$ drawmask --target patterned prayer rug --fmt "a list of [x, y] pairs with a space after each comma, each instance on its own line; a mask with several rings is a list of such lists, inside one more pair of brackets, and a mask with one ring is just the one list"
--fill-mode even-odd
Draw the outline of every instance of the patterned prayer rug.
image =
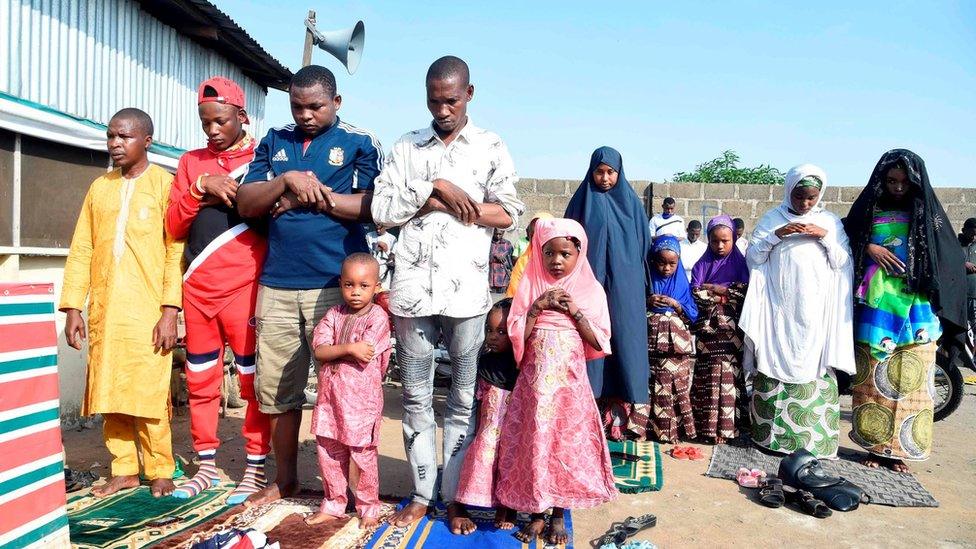
[[[864, 456], [841, 447], [838, 460], [821, 460], [824, 470], [829, 474], [845, 478], [863, 489], [871, 498], [871, 503], [899, 507], [938, 507], [939, 503], [922, 485], [915, 476], [909, 473], [897, 473], [886, 468], [868, 468], [856, 462]], [[764, 453], [752, 445], [736, 444], [715, 445], [706, 476], [734, 480], [739, 467], [755, 468], [764, 470], [769, 474], [776, 474], [783, 456]]]
[[[181, 533], [191, 530], [230, 510], [223, 501], [235, 485], [229, 484], [203, 491], [198, 497], [190, 499], [178, 499], [170, 497], [154, 498], [146, 486], [120, 492], [104, 499], [100, 499], [90, 495], [79, 496], [69, 500], [67, 505], [68, 521], [72, 546], [80, 548], [133, 548], [149, 546]], [[157, 526], [152, 523], [174, 516], [180, 519], [172, 524]]]
[[660, 490], [663, 485], [662, 465], [659, 445], [652, 441], [626, 441], [608, 441], [616, 488], [621, 492], [629, 494]]
[[[452, 549], [502, 549], [506, 548], [531, 549], [560, 549], [573, 547], [573, 536], [571, 511], [565, 510], [565, 524], [570, 540], [569, 544], [555, 546], [547, 544], [541, 539], [525, 545], [513, 536], [529, 519], [528, 514], [519, 513], [515, 530], [500, 530], [494, 527], [494, 509], [468, 507], [469, 512], [478, 529], [470, 535], [462, 536], [452, 534], [446, 520], [446, 511], [442, 506], [438, 506], [433, 517], [426, 516], [419, 521], [407, 527], [397, 528], [385, 523], [375, 532], [366, 545], [366, 549], [428, 549], [448, 547]], [[399, 504], [398, 509], [410, 501], [406, 499]]]

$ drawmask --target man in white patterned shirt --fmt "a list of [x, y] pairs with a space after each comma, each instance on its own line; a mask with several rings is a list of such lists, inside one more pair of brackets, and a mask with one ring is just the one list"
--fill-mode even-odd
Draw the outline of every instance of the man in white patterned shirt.
[[465, 61], [449, 55], [434, 62], [426, 75], [427, 103], [434, 120], [430, 126], [404, 135], [395, 145], [376, 183], [371, 208], [374, 221], [387, 226], [402, 226], [397, 247], [396, 265], [391, 290], [390, 309], [395, 318], [398, 363], [403, 387], [403, 428], [407, 457], [412, 470], [414, 486], [411, 503], [389, 520], [400, 527], [421, 519], [436, 498], [437, 473], [436, 426], [432, 405], [432, 353], [439, 336], [443, 335], [451, 358], [452, 383], [444, 419], [441, 497], [447, 505], [450, 528], [456, 534], [470, 534], [476, 529], [461, 503], [454, 501], [464, 456], [474, 433], [474, 392], [479, 352], [484, 339], [484, 319], [492, 304], [488, 283], [489, 253], [494, 228], [511, 229], [524, 209], [514, 188], [518, 178], [506, 146], [498, 135], [473, 125], [465, 112], [474, 90]]

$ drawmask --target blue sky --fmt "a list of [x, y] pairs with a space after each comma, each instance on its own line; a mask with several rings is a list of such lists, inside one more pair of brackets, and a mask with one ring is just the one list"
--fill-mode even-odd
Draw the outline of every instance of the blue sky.
[[[622, 151], [627, 178], [662, 180], [733, 148], [747, 165], [769, 163], [783, 170], [808, 161], [824, 167], [832, 185], [863, 186], [880, 154], [893, 147], [909, 147], [925, 159], [935, 186], [976, 186], [976, 2], [727, 2], [533, 2], [375, 2], [333, 0], [319, 3], [252, 0], [217, 0], [217, 5], [240, 24], [276, 58], [293, 70], [299, 69], [304, 38], [303, 22], [307, 9], [316, 9], [320, 30], [345, 28], [362, 18], [366, 25], [365, 55], [357, 73], [351, 76], [329, 54], [316, 49], [313, 60], [334, 70], [344, 102], [339, 116], [376, 133], [387, 151], [401, 134], [429, 123], [422, 80], [429, 64], [440, 55], [455, 54], [469, 62], [476, 91], [468, 112], [476, 123], [497, 132], [507, 141], [521, 176], [581, 179], [593, 148], [607, 144]], [[272, 91], [268, 98], [268, 123], [275, 125], [291, 122], [286, 94]]]

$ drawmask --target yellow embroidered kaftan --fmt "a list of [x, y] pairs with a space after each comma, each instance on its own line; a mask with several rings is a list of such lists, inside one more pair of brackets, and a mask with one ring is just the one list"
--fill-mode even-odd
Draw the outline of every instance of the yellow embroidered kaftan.
[[146, 418], [168, 419], [168, 403], [172, 357], [169, 352], [155, 352], [153, 346], [153, 330], [160, 317], [162, 305], [181, 307], [181, 258], [184, 244], [165, 235], [164, 220], [173, 175], [158, 166], [151, 166], [135, 180], [126, 180], [115, 170], [95, 180], [88, 191], [77, 223], [65, 269], [60, 309], [82, 309], [89, 296], [87, 321], [89, 350], [86, 392], [82, 414], [117, 413]]

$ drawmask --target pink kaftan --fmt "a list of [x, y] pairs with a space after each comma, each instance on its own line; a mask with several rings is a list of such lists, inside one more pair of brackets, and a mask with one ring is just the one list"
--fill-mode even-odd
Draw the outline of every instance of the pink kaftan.
[[320, 369], [318, 379], [318, 399], [312, 415], [312, 431], [315, 435], [335, 440], [347, 446], [356, 447], [376, 446], [379, 439], [379, 430], [383, 407], [382, 379], [385, 375], [392, 349], [388, 316], [381, 307], [372, 305], [364, 312], [350, 315], [344, 303], [330, 308], [314, 330], [313, 347], [368, 341], [374, 345], [374, 358], [367, 364], [344, 358], [333, 363], [323, 364]]
[[596, 403], [587, 377], [584, 343], [576, 330], [556, 329], [542, 329], [535, 327], [526, 343], [519, 376], [511, 396], [501, 432], [498, 467], [499, 477], [495, 494], [499, 502], [507, 507], [526, 512], [542, 512], [551, 507], [575, 509], [593, 507], [614, 499], [616, 495], [609, 452]]

